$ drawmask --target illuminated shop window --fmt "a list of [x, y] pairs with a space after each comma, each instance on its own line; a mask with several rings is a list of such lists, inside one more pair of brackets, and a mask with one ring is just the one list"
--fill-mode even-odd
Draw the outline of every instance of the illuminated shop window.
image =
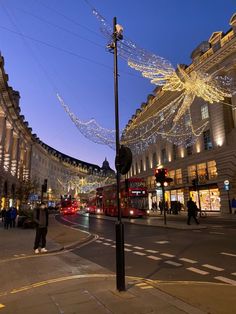
[[214, 160], [212, 161], [207, 162], [207, 168], [208, 176], [210, 180], [216, 178], [218, 176], [216, 163]]
[[176, 178], [176, 183], [178, 184], [182, 184], [182, 170], [181, 169], [177, 169], [176, 172], [175, 176]]

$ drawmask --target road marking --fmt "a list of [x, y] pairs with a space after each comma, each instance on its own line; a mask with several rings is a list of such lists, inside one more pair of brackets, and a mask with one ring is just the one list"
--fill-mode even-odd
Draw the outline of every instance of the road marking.
[[170, 261], [166, 261], [163, 263], [169, 264], [175, 266], [182, 266], [182, 264], [176, 262]]
[[219, 271], [223, 271], [225, 269], [221, 268], [211, 265], [207, 264], [203, 264], [202, 266], [213, 270]]
[[104, 237], [98, 237], [102, 240], [104, 240]]
[[236, 272], [234, 273], [231, 274], [235, 276], [236, 276]]
[[132, 245], [127, 243], [123, 244], [128, 247], [131, 247]]
[[213, 231], [208, 233], [212, 234], [223, 235], [226, 233], [220, 232], [215, 232]]
[[197, 263], [197, 261], [186, 258], [179, 258], [179, 260], [190, 263], [193, 263], [191, 264]]
[[112, 246], [110, 245], [112, 244], [104, 242], [104, 243], [101, 244], [108, 246]]
[[165, 244], [170, 242], [171, 241], [164, 240], [162, 241], [156, 241], [155, 243], [161, 244]]
[[123, 249], [128, 252], [133, 251], [131, 249], [125, 248]]
[[139, 252], [133, 252], [134, 254], [142, 256], [147, 255], [145, 253]]
[[135, 246], [134, 249], [143, 250], [144, 248], [143, 247]]
[[140, 287], [142, 289], [153, 289], [153, 287], [149, 285]]
[[236, 254], [229, 253], [223, 252], [220, 253], [220, 254], [229, 256], [236, 257]]
[[216, 276], [218, 277], [213, 277], [216, 279], [223, 282], [228, 283], [234, 286], [236, 286], [236, 281], [234, 280], [232, 280], [228, 278], [220, 276]]
[[152, 250], [146, 250], [146, 252], [151, 253], [158, 253], [160, 251]]
[[113, 245], [110, 247], [115, 248], [116, 248], [116, 245]]
[[104, 239], [109, 242], [113, 242], [113, 240], [111, 239], [106, 239], [108, 238]]
[[174, 257], [176, 256], [168, 253], [162, 253], [159, 255], [162, 255], [166, 257]]
[[147, 256], [147, 258], [155, 260], [161, 260], [161, 258], [154, 256]]
[[139, 287], [143, 286], [146, 286], [147, 284], [143, 282], [142, 283], [138, 283], [134, 285]]
[[188, 267], [190, 268], [185, 268], [188, 270], [202, 275], [206, 275], [210, 273], [193, 267]]
[[101, 240], [97, 240], [94, 242], [101, 243], [103, 242]]
[[0, 305], [0, 309], [5, 307], [5, 305], [1, 304]]

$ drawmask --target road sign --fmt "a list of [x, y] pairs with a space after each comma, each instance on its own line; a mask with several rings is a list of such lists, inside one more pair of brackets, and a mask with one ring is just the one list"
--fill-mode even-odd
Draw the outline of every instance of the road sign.
[[230, 184], [229, 180], [225, 180], [224, 182], [224, 186], [225, 184], [226, 186]]

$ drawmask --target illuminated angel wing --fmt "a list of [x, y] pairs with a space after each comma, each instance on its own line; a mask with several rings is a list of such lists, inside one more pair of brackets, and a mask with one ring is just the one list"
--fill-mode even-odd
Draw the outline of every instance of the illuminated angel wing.
[[78, 129], [84, 136], [95, 143], [100, 144], [108, 145], [110, 148], [115, 149], [115, 130], [110, 130], [102, 127], [94, 120], [96, 119], [91, 119], [88, 121], [84, 122], [79, 119], [71, 112], [69, 108], [64, 102], [62, 98], [57, 93], [57, 97], [64, 109]]
[[[148, 51], [144, 49], [139, 47], [136, 43], [123, 36], [122, 40], [118, 41], [118, 55], [122, 58], [127, 62], [129, 66], [142, 73], [143, 76], [150, 79], [154, 84], [159, 85], [164, 85], [169, 77], [171, 77], [175, 70], [171, 63], [167, 60]], [[112, 39], [113, 30], [109, 23], [101, 15], [98, 11], [94, 9], [92, 13], [96, 16], [100, 23], [100, 30], [109, 41], [113, 40]]]

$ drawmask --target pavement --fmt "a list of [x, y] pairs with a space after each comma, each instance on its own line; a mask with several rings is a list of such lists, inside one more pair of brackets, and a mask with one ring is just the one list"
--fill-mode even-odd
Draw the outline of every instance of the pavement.
[[[199, 282], [185, 282], [161, 281], [125, 276], [125, 291], [117, 291], [116, 286], [116, 275], [104, 268], [87, 260], [84, 260], [73, 253], [73, 249], [84, 245], [96, 239], [96, 235], [61, 224], [51, 214], [47, 243], [48, 254], [33, 255], [33, 246], [35, 230], [29, 229], [13, 228], [5, 231], [0, 223], [0, 249], [1, 254], [0, 265], [0, 314], [33, 314], [42, 313], [47, 314], [62, 313], [68, 314], [76, 313], [87, 314], [96, 312], [96, 314], [105, 313], [141, 313], [146, 314], [155, 313], [162, 314], [183, 313], [198, 314], [202, 313], [215, 314], [229, 314], [236, 313], [236, 304], [235, 300], [236, 286], [221, 283]], [[147, 219], [126, 220], [132, 223], [139, 223], [164, 227], [163, 220], [159, 217], [154, 216]], [[168, 228], [206, 228], [205, 224], [188, 226], [185, 220], [180, 220], [176, 222], [167, 221]], [[67, 267], [72, 264], [71, 269]]]

